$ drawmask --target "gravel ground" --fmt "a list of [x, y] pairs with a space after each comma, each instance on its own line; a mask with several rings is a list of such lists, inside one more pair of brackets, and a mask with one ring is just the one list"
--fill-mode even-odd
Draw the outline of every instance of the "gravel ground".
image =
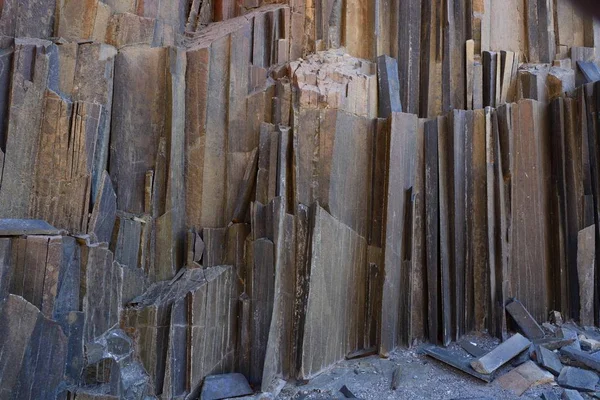
[[[542, 393], [553, 390], [559, 398], [563, 390], [557, 386], [545, 385], [530, 389], [520, 397], [504, 390], [495, 383], [487, 384], [428, 357], [420, 353], [421, 345], [409, 350], [400, 350], [392, 353], [388, 360], [375, 356], [354, 360], [343, 361], [328, 371], [316, 377], [306, 384], [288, 383], [277, 398], [300, 400], [344, 398], [339, 391], [345, 384], [357, 398], [366, 400], [405, 399], [437, 399], [442, 400], [459, 399], [463, 400], [504, 399], [539, 399]], [[473, 336], [469, 338], [488, 350], [498, 344], [497, 340], [484, 336]], [[399, 365], [401, 369], [401, 386], [395, 391], [390, 390], [393, 372]], [[450, 348], [468, 355], [458, 345], [453, 344]], [[498, 377], [513, 368], [509, 365], [499, 372]]]

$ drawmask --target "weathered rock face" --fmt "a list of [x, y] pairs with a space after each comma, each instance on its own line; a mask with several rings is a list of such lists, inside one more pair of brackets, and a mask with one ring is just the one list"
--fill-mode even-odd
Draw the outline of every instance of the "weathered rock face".
[[[241, 372], [254, 388], [277, 393], [283, 380], [311, 378], [349, 354], [388, 353], [419, 340], [445, 344], [476, 328], [508, 338], [505, 307], [513, 296], [508, 312], [526, 336], [539, 341], [544, 332], [538, 325], [552, 308], [587, 325], [598, 323], [600, 287], [596, 275], [600, 177], [597, 136], [599, 24], [564, 0], [542, 1], [319, 0], [0, 0], [0, 219], [0, 397], [7, 398], [143, 399], [148, 396], [180, 399], [200, 396], [206, 375]], [[461, 361], [453, 365], [483, 377]], [[445, 360], [446, 352], [432, 351]]]

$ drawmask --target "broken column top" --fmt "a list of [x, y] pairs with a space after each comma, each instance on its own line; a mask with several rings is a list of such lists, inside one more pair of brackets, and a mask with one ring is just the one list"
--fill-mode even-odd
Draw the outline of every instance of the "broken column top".
[[373, 118], [377, 118], [377, 87], [376, 64], [369, 61], [353, 57], [346, 53], [341, 49], [334, 49], [317, 53], [309, 56], [304, 60], [292, 62], [289, 69], [294, 72], [294, 81], [297, 85], [299, 90], [299, 106], [307, 108], [337, 108], [358, 115]]
[[139, 309], [152, 306], [168, 305], [187, 294], [212, 281], [222, 273], [232, 267], [228, 266], [216, 266], [208, 269], [198, 269], [182, 270], [170, 281], [165, 281], [159, 282], [153, 285], [142, 295], [136, 298], [131, 302], [129, 307]]

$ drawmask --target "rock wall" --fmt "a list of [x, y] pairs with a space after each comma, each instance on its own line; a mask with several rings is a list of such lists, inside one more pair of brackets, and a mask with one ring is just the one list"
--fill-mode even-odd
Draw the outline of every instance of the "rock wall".
[[597, 133], [598, 23], [563, 0], [450, 0], [0, 0], [0, 332], [0, 397], [19, 399], [197, 399], [206, 375], [235, 371], [243, 373], [256, 390], [276, 392], [283, 380], [310, 379], [346, 356], [375, 352], [385, 356], [399, 346], [426, 340], [444, 345], [470, 331], [486, 329], [504, 339], [509, 328], [503, 306], [515, 296], [542, 322], [552, 309], [586, 323], [600, 323], [600, 297], [593, 234], [600, 235], [600, 177]]

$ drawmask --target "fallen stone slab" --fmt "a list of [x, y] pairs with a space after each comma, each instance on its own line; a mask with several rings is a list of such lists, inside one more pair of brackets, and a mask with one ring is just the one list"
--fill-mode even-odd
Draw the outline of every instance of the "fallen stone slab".
[[552, 392], [549, 391], [542, 394], [541, 397], [542, 400], [559, 400], [559, 397], [553, 392]]
[[574, 330], [566, 326], [562, 326], [557, 332], [557, 337], [567, 339], [578, 339], [578, 333]]
[[54, 227], [45, 221], [32, 219], [0, 219], [0, 236], [10, 236], [33, 235], [47, 235], [49, 236], [61, 234], [61, 230]]
[[493, 378], [493, 374], [481, 374], [471, 367], [470, 363], [470, 359], [463, 358], [458, 355], [440, 347], [432, 346], [423, 350], [427, 355], [470, 375], [485, 382], [491, 382]]
[[593, 62], [581, 61], [577, 61], [577, 65], [581, 71], [584, 77], [585, 77], [586, 83], [590, 83], [595, 82], [600, 80], [600, 70], [597, 65]]
[[579, 335], [582, 335], [587, 338], [595, 340], [600, 341], [600, 331], [596, 328], [591, 326], [585, 325], [580, 326], [574, 322], [570, 321], [563, 324], [562, 328], [563, 327], [570, 330], [575, 332]]
[[532, 344], [529, 340], [520, 334], [516, 334], [498, 346], [493, 350], [478, 359], [471, 361], [471, 365], [475, 371], [481, 374], [491, 374], [503, 365], [515, 357], [528, 348]]
[[584, 400], [584, 399], [578, 391], [570, 389], [565, 389], [561, 397], [562, 400]]
[[564, 367], [557, 380], [558, 384], [563, 387], [570, 389], [576, 389], [576, 390], [589, 392], [594, 391], [599, 379], [597, 374], [591, 371], [573, 367]]
[[402, 375], [402, 370], [401, 366], [399, 366], [395, 368], [395, 369], [392, 376], [392, 380], [391, 389], [393, 390], [397, 390], [400, 386], [401, 379]]
[[560, 350], [561, 354], [569, 359], [589, 368], [594, 370], [600, 372], [600, 360], [590, 354], [577, 349], [571, 346], [566, 346], [568, 347], [564, 347]]
[[573, 338], [545, 338], [543, 339], [533, 340], [534, 345], [539, 345], [544, 347], [550, 350], [557, 350], [563, 347], [571, 345], [577, 341]]
[[506, 310], [516, 323], [525, 336], [531, 340], [543, 338], [545, 336], [544, 332], [540, 326], [519, 300], [514, 300], [506, 306]]
[[573, 340], [572, 344], [568, 345], [570, 347], [577, 348], [575, 349], [581, 350], [581, 346], [580, 345], [578, 332], [575, 330], [566, 326], [562, 326], [557, 332], [557, 337], [566, 340]]
[[582, 349], [582, 350], [589, 351], [596, 351], [600, 350], [600, 341], [594, 340], [595, 339], [584, 338], [580, 338], [580, 345]]
[[541, 369], [532, 361], [527, 362], [496, 379], [496, 383], [506, 390], [510, 390], [518, 396], [520, 396], [531, 387], [553, 382], [554, 380], [554, 376], [548, 372]]
[[582, 334], [589, 339], [594, 339], [592, 340], [600, 341], [600, 331], [595, 327], [590, 326], [586, 326], [578, 333]]
[[535, 350], [538, 364], [552, 373], [557, 376], [559, 375], [563, 367], [562, 363], [560, 362], [560, 358], [558, 354], [542, 346], [537, 346]]
[[225, 374], [208, 376], [204, 379], [204, 383], [202, 388], [201, 397], [204, 400], [216, 400], [251, 395], [253, 392], [246, 379], [241, 373], [232, 373], [230, 374]]

